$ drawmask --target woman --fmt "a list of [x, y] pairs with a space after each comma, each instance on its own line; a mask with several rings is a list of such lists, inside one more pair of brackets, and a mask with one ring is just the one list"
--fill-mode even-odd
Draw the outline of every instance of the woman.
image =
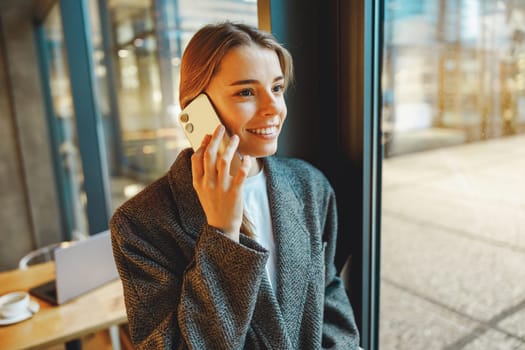
[[[304, 161], [274, 157], [278, 138], [287, 114], [283, 93], [292, 78], [291, 56], [271, 35], [249, 26], [227, 22], [202, 28], [193, 36], [184, 53], [181, 64], [180, 103], [183, 108], [202, 92], [208, 95], [225, 125], [203, 140], [201, 147], [194, 153], [189, 149], [182, 151], [168, 173], [119, 208], [111, 220], [114, 255], [123, 284], [131, 335], [135, 346], [140, 349], [357, 349], [358, 337], [351, 307], [333, 263], [336, 244], [336, 205], [333, 190], [322, 174]], [[230, 169], [232, 158], [237, 152], [243, 155], [242, 164], [235, 170]], [[226, 129], [232, 137], [223, 152], [218, 149]]]

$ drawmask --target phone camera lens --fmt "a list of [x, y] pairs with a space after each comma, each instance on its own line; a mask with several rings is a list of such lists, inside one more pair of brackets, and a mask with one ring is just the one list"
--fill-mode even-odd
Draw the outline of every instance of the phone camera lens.
[[190, 133], [193, 132], [194, 129], [193, 124], [190, 123], [185, 126], [186, 131]]
[[188, 114], [185, 113], [181, 115], [180, 118], [181, 122], [188, 122], [189, 118]]

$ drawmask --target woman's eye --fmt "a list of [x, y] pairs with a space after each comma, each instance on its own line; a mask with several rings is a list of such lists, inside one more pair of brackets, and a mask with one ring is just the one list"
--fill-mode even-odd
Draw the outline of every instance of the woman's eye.
[[273, 87], [273, 92], [283, 92], [284, 90], [284, 85], [280, 84]]
[[254, 95], [252, 90], [250, 89], [244, 89], [238, 92], [238, 94], [239, 96], [244, 97], [252, 96]]

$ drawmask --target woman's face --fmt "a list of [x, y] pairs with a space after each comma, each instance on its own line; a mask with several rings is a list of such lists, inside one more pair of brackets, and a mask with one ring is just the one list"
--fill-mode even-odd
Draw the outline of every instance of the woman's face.
[[275, 50], [260, 47], [256, 45], [235, 47], [225, 55], [217, 71], [205, 91], [211, 99], [228, 131], [231, 135], [236, 134], [240, 137], [239, 152], [254, 157], [264, 157], [274, 154], [277, 149], [277, 141], [287, 114], [283, 93], [284, 87], [284, 76]]

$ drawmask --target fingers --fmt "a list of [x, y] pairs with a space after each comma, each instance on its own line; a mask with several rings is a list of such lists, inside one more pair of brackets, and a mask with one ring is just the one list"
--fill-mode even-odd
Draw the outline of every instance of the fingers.
[[208, 135], [205, 135], [201, 143], [200, 148], [206, 148], [209, 143], [211, 139], [211, 135], [207, 134]]
[[247, 155], [244, 155], [242, 161], [241, 165], [238, 170], [233, 179], [233, 184], [236, 186], [241, 186], [244, 182], [248, 175], [252, 165], [252, 161], [253, 161], [251, 157]]
[[192, 156], [191, 158], [192, 172], [193, 176], [199, 178], [203, 176], [204, 175], [203, 160], [203, 155], [206, 148], [210, 141], [211, 137], [211, 135], [205, 135], [205, 136], [202, 141], [200, 146], [197, 150]]
[[[212, 135], [207, 135], [203, 140], [201, 145], [192, 157], [192, 171], [194, 175], [194, 179], [199, 179], [203, 180], [212, 186], [219, 185], [225, 190], [231, 186], [232, 182], [238, 187], [241, 186], [248, 174], [252, 164], [251, 158], [245, 155], [239, 165], [238, 161], [233, 161], [237, 151], [240, 141], [237, 135], [232, 136], [224, 149], [221, 149], [221, 144], [225, 135], [225, 129], [222, 125], [217, 127]], [[232, 169], [234, 162], [236, 169]]]
[[[239, 143], [239, 138], [237, 135], [233, 135], [228, 143], [225, 148], [223, 152], [219, 157], [217, 161], [217, 166], [218, 174], [219, 178], [228, 179], [231, 172], [231, 168], [232, 160], [237, 150]], [[225, 182], [223, 185], [227, 185]]]
[[206, 176], [212, 179], [215, 179], [217, 175], [217, 159], [219, 151], [220, 145], [224, 136], [225, 130], [224, 126], [219, 125], [215, 130], [205, 150], [204, 155], [204, 172]]

